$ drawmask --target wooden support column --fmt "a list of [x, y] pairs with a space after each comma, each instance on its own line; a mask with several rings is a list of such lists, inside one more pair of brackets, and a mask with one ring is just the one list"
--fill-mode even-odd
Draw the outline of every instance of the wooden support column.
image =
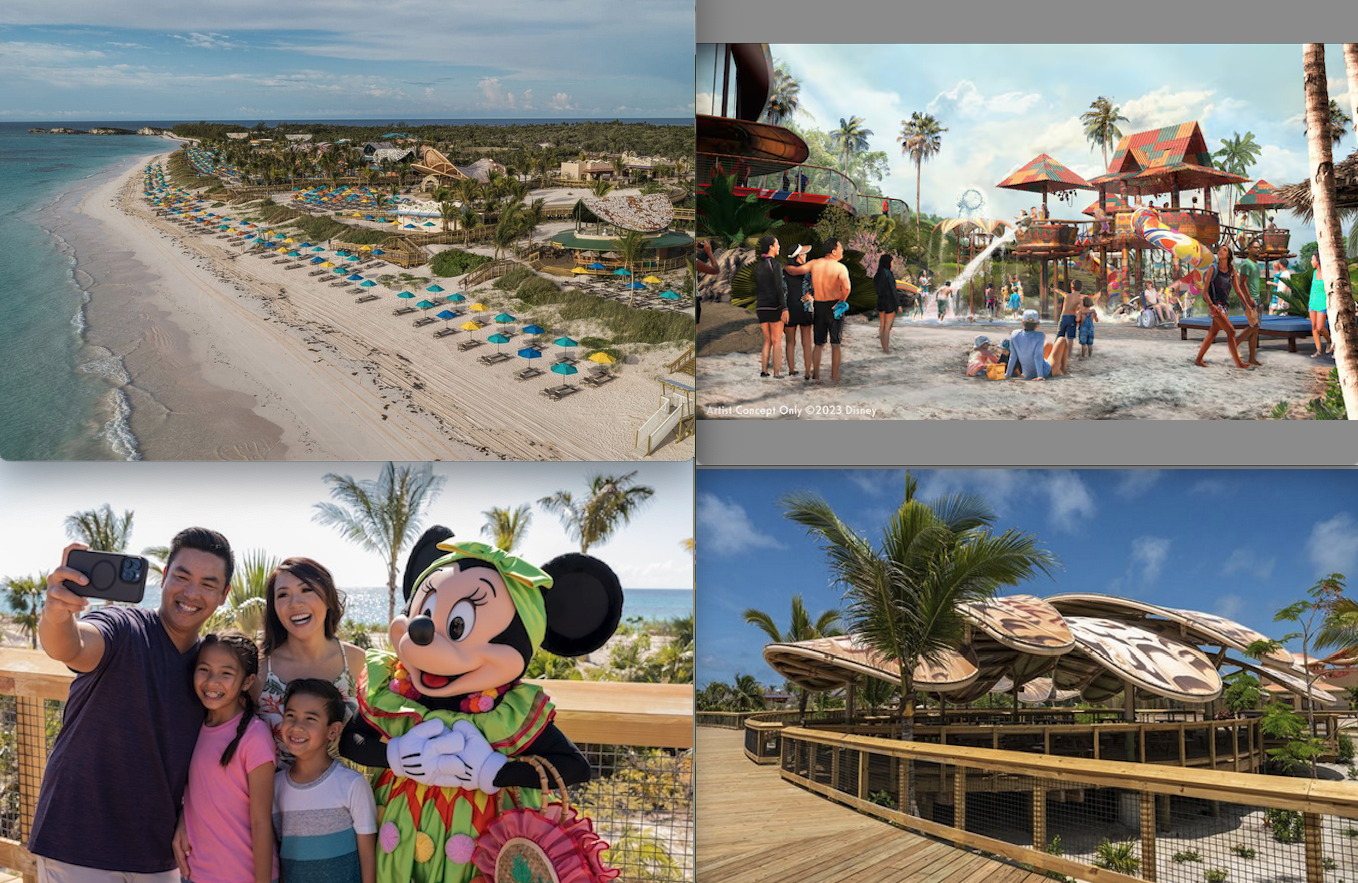
[[1144, 879], [1152, 881], [1157, 880], [1156, 844], [1157, 840], [1156, 807], [1155, 795], [1144, 791], [1139, 794], [1140, 814], [1141, 861], [1141, 868]]
[[1031, 806], [1033, 841], [1033, 848], [1039, 851], [1045, 851], [1048, 842], [1046, 826], [1046, 799], [1047, 789], [1039, 783], [1034, 785], [1031, 794], [1032, 806]]
[[869, 766], [870, 753], [866, 751], [860, 751], [859, 755], [857, 793], [858, 799], [866, 801], [869, 793], [868, 788]]
[[1324, 883], [1325, 879], [1321, 838], [1321, 817], [1319, 813], [1303, 812], [1306, 873], [1307, 883]]
[[835, 790], [839, 790], [839, 776], [841, 761], [841, 749], [839, 745], [835, 745], [831, 747], [831, 764], [829, 786]]
[[1231, 733], [1232, 737], [1233, 770], [1239, 773], [1240, 769], [1239, 744], [1239, 726], [1237, 725], [1232, 727]]
[[954, 813], [954, 826], [960, 830], [966, 831], [966, 808], [967, 792], [966, 788], [967, 768], [960, 766], [954, 766], [954, 793], [953, 797]]
[[1171, 799], [1169, 794], [1165, 793], [1155, 795], [1157, 807], [1156, 818], [1156, 830], [1163, 832], [1167, 832], [1171, 830]]

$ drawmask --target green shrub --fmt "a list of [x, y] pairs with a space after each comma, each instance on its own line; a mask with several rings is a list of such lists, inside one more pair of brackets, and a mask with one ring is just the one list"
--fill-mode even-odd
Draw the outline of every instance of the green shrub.
[[[608, 330], [613, 344], [636, 343], [656, 344], [667, 343], [692, 344], [694, 340], [694, 326], [692, 317], [685, 314], [630, 308], [623, 304], [578, 292], [557, 290], [548, 280], [542, 279], [553, 287], [551, 291], [526, 290], [526, 286], [521, 286], [515, 296], [524, 307], [549, 306], [559, 307], [559, 321], [552, 324], [560, 325], [582, 321], [600, 321]], [[538, 321], [537, 324], [547, 326], [546, 322]]]
[[1339, 734], [1337, 741], [1337, 755], [1339, 763], [1350, 764], [1354, 761], [1355, 755], [1355, 746], [1352, 738], [1345, 734]]
[[889, 792], [883, 790], [872, 792], [869, 797], [871, 803], [893, 809], [896, 807], [896, 800]]
[[481, 265], [490, 262], [491, 258], [454, 248], [450, 248], [435, 255], [430, 264], [433, 275], [444, 277], [460, 276]]
[[1199, 852], [1195, 849], [1190, 849], [1177, 852], [1172, 856], [1172, 861], [1176, 863], [1195, 862], [1201, 862], [1202, 858]]
[[1133, 875], [1139, 871], [1141, 862], [1135, 853], [1136, 847], [1134, 843], [1130, 841], [1114, 844], [1105, 839], [1097, 846], [1093, 863], [1095, 867]]
[[537, 305], [554, 302], [561, 294], [561, 288], [555, 283], [530, 272], [530, 277], [518, 287], [516, 295], [520, 300]]
[[1256, 849], [1243, 844], [1235, 844], [1230, 847], [1230, 851], [1240, 857], [1246, 859], [1254, 859], [1257, 854]]
[[1349, 838], [1358, 838], [1358, 829], [1351, 827], [1347, 827], [1341, 830], [1342, 835]]
[[494, 281], [493, 288], [504, 291], [515, 291], [524, 282], [535, 275], [529, 267], [516, 267]]
[[1329, 857], [1322, 857], [1321, 862], [1323, 868], [1327, 870], [1333, 870], [1337, 868], [1337, 862], [1333, 859]]
[[1297, 811], [1274, 808], [1265, 809], [1265, 825], [1270, 828], [1275, 841], [1282, 843], [1301, 843], [1303, 838], [1303, 818], [1301, 813]]
[[1218, 868], [1209, 869], [1204, 872], [1204, 880], [1208, 883], [1223, 883], [1228, 878], [1229, 874], [1227, 870]]

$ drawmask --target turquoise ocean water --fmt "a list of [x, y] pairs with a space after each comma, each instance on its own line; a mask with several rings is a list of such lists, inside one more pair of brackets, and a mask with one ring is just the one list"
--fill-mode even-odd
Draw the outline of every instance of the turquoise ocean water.
[[[652, 620], [673, 619], [692, 614], [694, 610], [692, 589], [624, 589], [624, 622], [630, 619]], [[346, 618], [368, 625], [383, 625], [387, 624], [387, 589], [383, 587], [342, 588], [346, 598]], [[141, 606], [150, 609], [158, 608], [160, 601], [160, 588], [148, 584]], [[10, 612], [5, 599], [0, 595], [0, 612]]]
[[[168, 141], [142, 136], [82, 136], [29, 134], [27, 128], [60, 126], [81, 129], [102, 125], [134, 130], [145, 125], [168, 128], [176, 121], [117, 121], [0, 122], [0, 329], [0, 459], [129, 459], [137, 456], [138, 443], [127, 423], [127, 398], [118, 387], [127, 382], [126, 373], [107, 350], [87, 344], [84, 307], [97, 270], [108, 258], [80, 236], [90, 226], [77, 220], [72, 207], [86, 191], [131, 165], [136, 157], [174, 149]], [[478, 123], [569, 122], [573, 120], [492, 120]], [[333, 123], [383, 125], [375, 120], [326, 120]], [[692, 124], [685, 120], [627, 120], [660, 124]], [[455, 123], [460, 120], [424, 120], [410, 122]]]

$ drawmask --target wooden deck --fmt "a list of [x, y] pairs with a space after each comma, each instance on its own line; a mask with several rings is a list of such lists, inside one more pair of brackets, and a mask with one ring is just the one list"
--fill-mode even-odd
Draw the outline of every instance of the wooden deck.
[[744, 757], [743, 731], [702, 727], [697, 729], [698, 778], [696, 843], [698, 883], [762, 883], [777, 880], [813, 880], [817, 883], [870, 880], [879, 883], [1037, 883], [1047, 878], [1001, 861], [896, 828], [829, 801], [781, 780], [777, 766], [758, 766]]

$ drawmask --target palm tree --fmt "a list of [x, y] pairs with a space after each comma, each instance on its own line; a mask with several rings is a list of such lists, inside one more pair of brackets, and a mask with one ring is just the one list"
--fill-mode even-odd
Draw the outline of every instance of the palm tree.
[[450, 222], [456, 218], [459, 212], [459, 208], [453, 203], [449, 201], [439, 202], [439, 209], [443, 227], [443, 232], [448, 233]]
[[508, 250], [523, 233], [526, 223], [526, 210], [522, 202], [516, 201], [506, 204], [501, 211], [492, 238], [495, 248], [494, 259], [499, 260], [502, 252]]
[[431, 463], [397, 466], [389, 461], [383, 467], [378, 480], [360, 480], [331, 473], [324, 476], [323, 481], [330, 486], [330, 495], [337, 503], [316, 503], [313, 521], [335, 526], [346, 539], [383, 556], [388, 573], [389, 619], [394, 618], [396, 583], [402, 552], [418, 533], [425, 508], [434, 501], [446, 481], [445, 477], [433, 475]]
[[[624, 231], [622, 238], [610, 240], [610, 248], [620, 256], [630, 275], [632, 272], [632, 268], [641, 258], [646, 244], [644, 235], [638, 231]], [[629, 307], [631, 306], [637, 290], [629, 287], [630, 294], [629, 301]], [[634, 274], [627, 277], [630, 285], [634, 279]]]
[[[1247, 132], [1243, 139], [1238, 132], [1233, 132], [1232, 140], [1220, 139], [1223, 147], [1211, 155], [1217, 162], [1217, 167], [1225, 171], [1245, 176], [1249, 175], [1248, 169], [1253, 166], [1262, 149], [1254, 140], [1253, 132]], [[1232, 207], [1236, 195], [1245, 191], [1243, 185], [1236, 184], [1228, 191], [1232, 196]]]
[[86, 510], [67, 516], [65, 523], [68, 536], [87, 545], [91, 550], [118, 553], [124, 552], [127, 547], [132, 527], [133, 512], [127, 509], [120, 518], [115, 516], [109, 504], [105, 503], [100, 509]]
[[457, 180], [455, 189], [464, 208], [472, 206], [480, 197], [482, 188], [479, 182], [474, 179], [468, 178]]
[[464, 204], [461, 208], [460, 212], [457, 217], [457, 221], [464, 235], [464, 247], [468, 244], [471, 229], [480, 223], [481, 215], [469, 204]]
[[269, 555], [262, 550], [251, 550], [240, 556], [226, 599], [205, 625], [205, 632], [218, 632], [230, 629], [238, 629], [257, 641], [264, 627], [268, 578], [282, 560]]
[[532, 512], [530, 504], [523, 504], [513, 509], [494, 507], [481, 512], [486, 521], [481, 530], [482, 534], [492, 537], [496, 546], [511, 553], [523, 538], [531, 524]]
[[531, 252], [533, 245], [533, 236], [537, 228], [541, 223], [545, 210], [545, 199], [539, 197], [526, 206], [524, 214], [525, 231], [528, 238], [528, 247]]
[[752, 675], [744, 675], [737, 672], [730, 698], [731, 706], [734, 711], [763, 710], [765, 690]]
[[1, 586], [5, 589], [9, 609], [13, 612], [9, 615], [14, 623], [29, 635], [31, 649], [37, 649], [37, 627], [46, 590], [47, 573], [40, 573], [36, 578], [30, 577], [6, 578]]
[[831, 141], [839, 150], [844, 177], [848, 178], [850, 161], [854, 156], [867, 150], [869, 145], [867, 138], [874, 133], [864, 127], [862, 117], [852, 116], [847, 120], [841, 117], [839, 128], [830, 135]]
[[568, 535], [581, 544], [581, 552], [586, 553], [591, 545], [602, 544], [612, 537], [619, 526], [627, 524], [654, 493], [654, 489], [648, 486], [634, 484], [637, 471], [621, 476], [595, 474], [589, 478], [588, 493], [577, 502], [569, 491], [559, 491], [547, 497], [540, 498], [538, 502], [546, 511], [558, 515]]
[[[901, 740], [912, 741], [916, 694], [914, 670], [922, 662], [935, 663], [962, 642], [966, 624], [958, 608], [965, 603], [992, 597], [999, 588], [1018, 584], [1040, 572], [1050, 574], [1057, 562], [1052, 554], [1039, 548], [1032, 536], [1010, 530], [997, 537], [989, 530], [996, 517], [986, 503], [976, 495], [960, 494], [927, 503], [917, 498], [918, 482], [906, 472], [903, 502], [889, 521], [876, 545], [843, 522], [821, 497], [803, 492], [782, 499], [786, 515], [822, 542], [835, 580], [844, 587], [849, 630], [857, 640], [899, 665], [901, 681]], [[906, 805], [914, 811], [914, 785], [911, 777]]]
[[1101, 147], [1103, 154], [1103, 164], [1106, 171], [1108, 167], [1108, 145], [1115, 144], [1123, 135], [1116, 123], [1129, 121], [1126, 117], [1120, 115], [1120, 108], [1114, 105], [1111, 100], [1100, 95], [1090, 106], [1090, 110], [1081, 116], [1080, 121], [1085, 124], [1084, 134], [1091, 144]]
[[800, 109], [799, 94], [801, 85], [782, 65], [775, 65], [769, 99], [765, 114], [767, 122], [778, 126], [785, 120], [792, 118]]
[[[1358, 43], [1343, 44], [1343, 49], [1348, 87], [1348, 92], [1351, 104], [1351, 114], [1353, 118], [1358, 118]], [[1355, 248], [1350, 254], [1358, 254], [1358, 248]], [[1354, 226], [1357, 231], [1358, 226]]]
[[[829, 637], [843, 634], [835, 625], [840, 616], [839, 610], [825, 610], [813, 622], [806, 611], [801, 594], [793, 594], [791, 598], [791, 613], [790, 628], [785, 632], [780, 631], [769, 614], [754, 608], [747, 608], [743, 614], [744, 621], [761, 629], [773, 643], [794, 643], [822, 637]], [[804, 720], [810, 693], [806, 688], [798, 686], [799, 702], [799, 720]]]
[[1355, 325], [1354, 308], [1338, 213], [1335, 204], [1335, 181], [1332, 149], [1334, 137], [1325, 137], [1330, 120], [1328, 92], [1323, 44], [1304, 44], [1304, 77], [1312, 201], [1312, 205], [1322, 270], [1328, 292], [1328, 302], [1338, 378], [1348, 418], [1358, 421], [1358, 329]]
[[607, 180], [600, 178], [591, 185], [590, 190], [591, 194], [597, 197], [601, 197], [605, 196], [614, 189], [613, 183]]
[[949, 130], [940, 126], [938, 120], [929, 114], [913, 112], [910, 121], [902, 121], [901, 135], [897, 139], [902, 145], [902, 153], [910, 156], [917, 168], [917, 193], [916, 206], [917, 228], [916, 238], [919, 239], [920, 215], [922, 210], [920, 200], [920, 173], [922, 163], [938, 153], [941, 148], [941, 134]]

